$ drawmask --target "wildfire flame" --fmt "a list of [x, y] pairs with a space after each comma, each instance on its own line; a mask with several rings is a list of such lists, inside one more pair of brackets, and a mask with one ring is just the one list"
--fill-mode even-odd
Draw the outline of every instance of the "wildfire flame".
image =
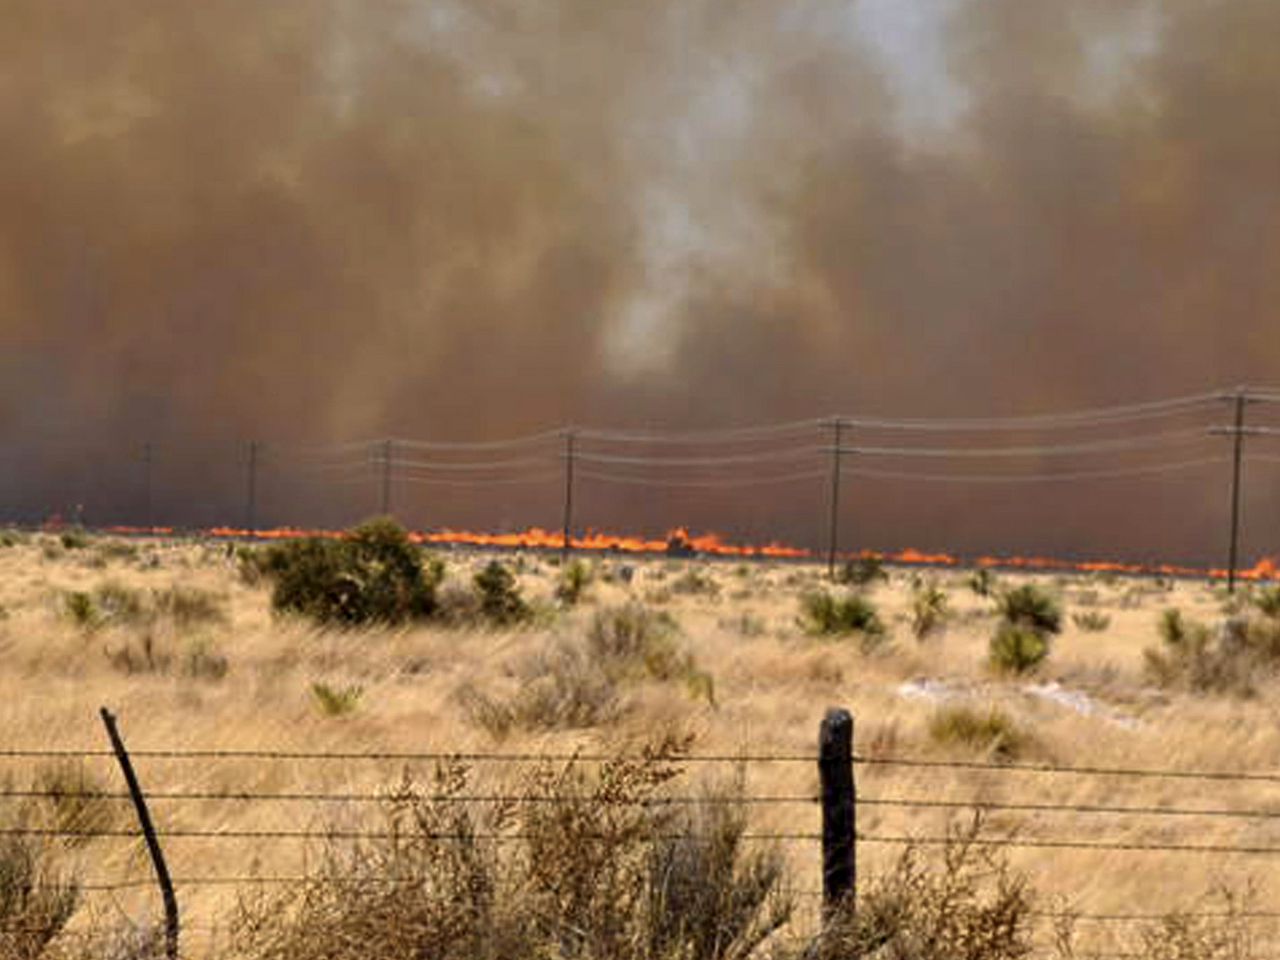
[[[966, 560], [956, 555], [908, 548], [897, 551], [866, 551], [841, 557], [842, 561], [856, 557], [875, 557], [883, 561], [910, 566], [996, 568], [1034, 572], [1073, 572], [1222, 579], [1229, 577], [1226, 568], [1206, 569], [1162, 563], [1151, 564], [1110, 561], [1076, 561], [1034, 556], [982, 556]], [[733, 543], [715, 532], [694, 535], [683, 527], [670, 530], [664, 538], [647, 538], [592, 531], [569, 538], [571, 547], [576, 550], [633, 554], [700, 555], [726, 557], [815, 560], [824, 556], [818, 552], [777, 542], [755, 545]], [[534, 527], [519, 532], [489, 533], [448, 528], [430, 531], [410, 531], [409, 538], [416, 543], [521, 549], [563, 550], [563, 533]], [[231, 539], [284, 540], [308, 536], [339, 537], [342, 531], [288, 527], [249, 529], [220, 526], [198, 532], [208, 537]], [[1236, 570], [1237, 579], [1248, 581], [1280, 581], [1280, 565], [1275, 558], [1263, 558], [1250, 567]], [[174, 527], [114, 526], [105, 532], [135, 536], [174, 536]]]

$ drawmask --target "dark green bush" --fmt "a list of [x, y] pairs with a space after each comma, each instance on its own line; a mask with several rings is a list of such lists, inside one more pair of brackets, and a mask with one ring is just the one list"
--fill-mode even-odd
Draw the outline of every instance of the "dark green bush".
[[817, 591], [806, 595], [801, 599], [802, 609], [801, 623], [806, 631], [816, 635], [831, 636], [859, 634], [872, 641], [881, 640], [887, 635], [887, 631], [874, 606], [866, 597], [855, 593], [837, 597], [826, 591]]
[[490, 562], [473, 577], [473, 584], [479, 599], [479, 610], [482, 617], [495, 626], [506, 626], [527, 621], [533, 616], [531, 609], [520, 594], [515, 575], [501, 562], [495, 560]]
[[847, 562], [837, 570], [835, 578], [836, 582], [841, 584], [860, 587], [869, 586], [879, 581], [887, 582], [889, 578], [882, 559], [874, 554], [866, 554]]
[[989, 662], [996, 671], [1015, 675], [1029, 672], [1045, 660], [1050, 648], [1048, 635], [1030, 627], [1008, 622], [1001, 622], [991, 640], [989, 650]]
[[999, 612], [1008, 623], [1033, 630], [1042, 634], [1058, 634], [1062, 627], [1062, 611], [1056, 600], [1044, 590], [1033, 583], [1026, 583], [1003, 593], [998, 602]]
[[423, 567], [419, 551], [401, 527], [387, 518], [364, 523], [337, 539], [308, 537], [262, 548], [252, 560], [241, 562], [258, 572], [273, 584], [272, 605], [276, 611], [301, 614], [324, 624], [340, 626], [392, 625], [430, 618], [436, 611], [436, 589], [443, 576], [443, 565], [437, 561]]

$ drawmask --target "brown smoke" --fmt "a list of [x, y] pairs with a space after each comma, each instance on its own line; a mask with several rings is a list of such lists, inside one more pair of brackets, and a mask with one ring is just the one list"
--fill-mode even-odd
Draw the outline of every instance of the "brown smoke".
[[[491, 439], [567, 422], [701, 428], [840, 412], [919, 416], [1012, 414], [1098, 406], [1251, 382], [1278, 383], [1280, 280], [1279, 6], [1269, 0], [954, 0], [945, 29], [946, 64], [961, 105], [942, 128], [904, 126], [892, 78], [850, 29], [850, 3], [737, 0], [604, 4], [590, 0], [171, 2], [7, 0], [0, 12], [0, 437], [0, 491], [13, 515], [34, 515], [87, 499], [103, 518], [138, 520], [136, 453], [145, 439], [166, 451], [162, 507], [177, 523], [235, 519], [241, 481], [235, 444], [253, 436], [315, 442], [382, 435]], [[849, 539], [879, 545], [1217, 557], [1225, 479], [1212, 471], [1181, 481], [1016, 493], [853, 483]], [[619, 527], [691, 522], [816, 542], [821, 489], [779, 499], [584, 495], [584, 520]], [[542, 503], [439, 495], [472, 525], [555, 519], [555, 490]], [[1275, 546], [1274, 472], [1259, 465], [1248, 509], [1254, 553]]]

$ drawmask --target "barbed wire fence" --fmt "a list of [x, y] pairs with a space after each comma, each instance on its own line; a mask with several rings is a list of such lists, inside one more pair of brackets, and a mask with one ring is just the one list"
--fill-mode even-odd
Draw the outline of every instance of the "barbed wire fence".
[[[817, 789], [719, 794], [676, 792], [645, 798], [620, 798], [617, 803], [676, 809], [729, 804], [757, 819], [763, 809], [782, 811], [783, 829], [747, 825], [739, 840], [790, 848], [793, 863], [812, 859], [822, 888], [794, 889], [797, 899], [830, 907], [869, 883], [858, 863], [862, 848], [936, 848], [956, 845], [955, 816], [987, 818], [987, 825], [961, 841], [977, 849], [1056, 855], [1065, 852], [1106, 857], [1160, 855], [1231, 865], [1280, 857], [1280, 808], [1266, 804], [1169, 804], [1166, 798], [1099, 803], [1052, 800], [1052, 781], [1252, 787], [1280, 785], [1280, 772], [1144, 768], [866, 755], [853, 749], [853, 719], [845, 710], [831, 709], [823, 719], [816, 751], [675, 755], [675, 767], [745, 769], [777, 764], [796, 771], [786, 778], [807, 786], [816, 771]], [[0, 783], [0, 837], [57, 840], [77, 847], [95, 840], [145, 840], [157, 876], [110, 876], [95, 868], [77, 884], [87, 896], [106, 896], [158, 886], [165, 906], [168, 955], [179, 956], [179, 897], [204, 887], [241, 891], [321, 884], [404, 882], [396, 877], [350, 879], [303, 870], [279, 872], [262, 854], [278, 845], [386, 842], [401, 836], [394, 829], [325, 822], [301, 826], [300, 805], [327, 810], [368, 809], [394, 802], [397, 788], [363, 789], [291, 788], [282, 782], [281, 764], [298, 764], [309, 770], [346, 769], [352, 764], [466, 764], [508, 767], [535, 764], [605, 764], [645, 757], [581, 751], [318, 751], [254, 749], [157, 749], [126, 751], [105, 709], [114, 749], [0, 748], [0, 762], [9, 768]], [[1157, 885], [1146, 910], [1081, 912], [1063, 903], [1031, 913], [1037, 921], [1083, 924], [1093, 931], [1095, 945], [1081, 956], [1131, 956], [1134, 933], [1170, 920], [1228, 920], [1255, 926], [1269, 950], [1280, 956], [1280, 910], [1247, 908], [1225, 911], [1171, 904]], [[228, 761], [261, 769], [277, 789], [145, 789], [132, 771], [134, 761], [146, 761], [150, 780], [168, 763], [187, 768]], [[50, 761], [80, 763], [115, 758], [129, 787], [121, 790], [84, 786], [14, 786], [12, 766]], [[14, 802], [132, 802], [140, 825], [28, 822], [12, 815]], [[256, 853], [253, 871], [168, 873], [163, 851], [191, 843], [252, 846]], [[209, 804], [234, 806], [237, 811], [281, 811], [289, 826], [209, 827], [171, 824], [173, 810], [199, 804], [205, 817]], [[414, 796], [421, 801], [473, 805], [549, 804], [589, 798], [469, 788]], [[528, 839], [517, 830], [431, 833], [430, 840], [507, 843]], [[886, 790], [880, 774], [897, 770], [916, 771], [931, 778], [908, 794]], [[1194, 842], [1187, 835], [1225, 822], [1235, 825], [1234, 839]], [[1134, 820], [1153, 825], [1158, 839], [1135, 839], [1132, 833], [1106, 837]], [[209, 918], [182, 918], [183, 930], [214, 930]], [[953, 819], [921, 828], [915, 820], [929, 810]], [[888, 812], [898, 816], [896, 827], [858, 825]], [[1012, 799], [992, 799], [992, 786], [1014, 782]], [[969, 796], [943, 795], [963, 779]], [[148, 811], [153, 804], [166, 813], [153, 823]], [[1030, 824], [1008, 821], [1014, 815], [1035, 815]], [[796, 827], [807, 814], [818, 821], [812, 828]], [[0, 926], [0, 935], [15, 936], [24, 931]], [[812, 937], [817, 931], [801, 929], [796, 938]], [[67, 936], [89, 936], [72, 928]]]
[[[791, 497], [790, 491], [804, 491], [803, 501], [815, 504], [814, 528], [823, 532], [821, 549], [795, 549], [793, 554], [826, 559], [830, 568], [851, 549], [841, 536], [850, 498], [859, 499], [858, 482], [972, 490], [1018, 490], [1114, 481], [1202, 476], [1230, 493], [1220, 568], [1234, 591], [1239, 565], [1246, 467], [1274, 468], [1280, 456], [1280, 391], [1242, 387], [1144, 403], [1030, 416], [979, 418], [897, 418], [851, 414], [717, 430], [670, 432], [569, 426], [498, 440], [430, 440], [396, 437], [307, 445], [250, 440], [243, 444], [237, 467], [242, 473], [243, 500], [236, 523], [220, 525], [228, 532], [251, 532], [261, 526], [264, 489], [289, 490], [299, 483], [346, 491], [344, 502], [364, 501], [363, 513], [396, 514], [408, 492], [419, 489], [459, 495], [536, 495], [545, 509], [559, 514], [539, 542], [565, 551], [615, 542], [583, 532], [578, 514], [584, 491], [684, 491], [690, 495], [757, 491]], [[165, 519], [157, 514], [159, 475], [167, 450], [149, 439], [136, 446], [136, 477], [148, 529]], [[449, 541], [450, 530], [438, 530], [440, 541]]]

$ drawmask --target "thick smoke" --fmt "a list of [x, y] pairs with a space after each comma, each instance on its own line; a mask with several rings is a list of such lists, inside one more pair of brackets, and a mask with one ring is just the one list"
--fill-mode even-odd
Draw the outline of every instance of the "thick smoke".
[[[29, 518], [85, 502], [91, 519], [142, 521], [138, 455], [144, 440], [157, 445], [155, 509], [173, 523], [237, 520], [243, 472], [236, 446], [252, 436], [310, 443], [388, 435], [464, 439], [505, 437], [563, 422], [698, 429], [839, 412], [915, 416], [1017, 414], [1112, 404], [1246, 383], [1279, 384], [1280, 216], [1279, 6], [1269, 0], [934, 0], [946, 79], [935, 83], [936, 117], [914, 122], [900, 82], [917, 68], [886, 61], [851, 3], [736, 0], [603, 4], [590, 0], [284, 0], [257, 2], [6, 0], [0, 23], [0, 514]], [[1057, 486], [1029, 494], [852, 480], [847, 538], [859, 544], [1217, 559], [1227, 475], [1210, 469], [1175, 481]], [[744, 497], [584, 492], [583, 522], [652, 528], [683, 521], [818, 544], [820, 485]], [[429, 493], [415, 522], [516, 523], [556, 519], [555, 485], [541, 498]], [[1251, 466], [1250, 552], [1275, 547], [1274, 467]], [[278, 507], [308, 505], [318, 521], [370, 512], [376, 494], [359, 487], [358, 503], [277, 490]]]

